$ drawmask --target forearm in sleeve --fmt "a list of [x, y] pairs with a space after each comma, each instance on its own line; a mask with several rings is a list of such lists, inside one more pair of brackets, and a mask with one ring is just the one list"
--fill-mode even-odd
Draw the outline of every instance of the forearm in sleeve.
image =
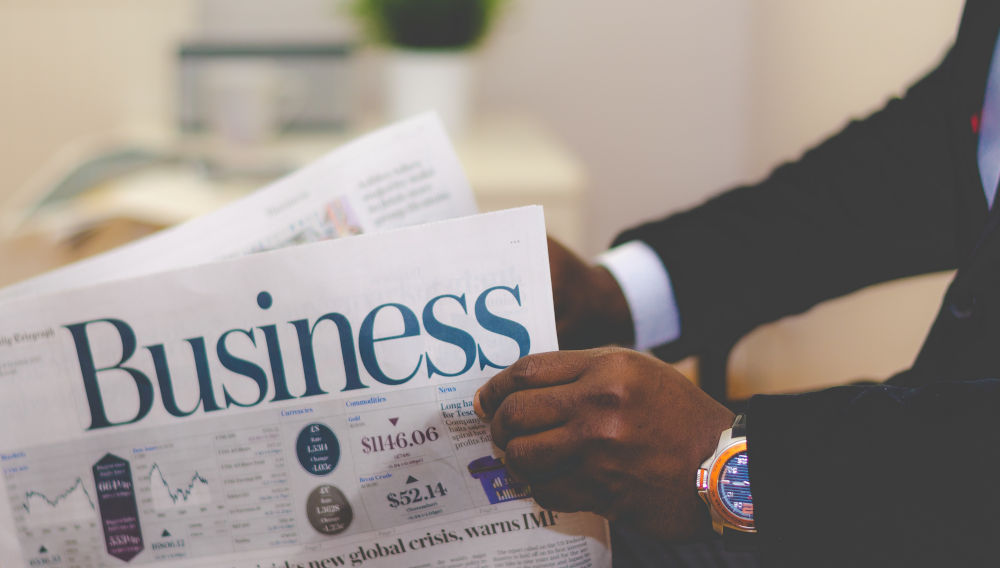
[[761, 183], [732, 190], [692, 210], [624, 232], [615, 243], [637, 240], [647, 243], [659, 256], [670, 276], [679, 311], [681, 335], [667, 350], [672, 358], [687, 356], [707, 344], [734, 340], [759, 324], [805, 310], [820, 301], [841, 295], [871, 284], [909, 275], [951, 268], [957, 264], [959, 245], [956, 230], [958, 207], [954, 137], [944, 110], [948, 96], [948, 61], [906, 93], [866, 120], [855, 122], [796, 162], [781, 167]]

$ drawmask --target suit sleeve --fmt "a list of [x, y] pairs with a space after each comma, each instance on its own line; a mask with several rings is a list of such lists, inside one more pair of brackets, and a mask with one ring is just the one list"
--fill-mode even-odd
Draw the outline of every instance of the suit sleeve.
[[795, 162], [779, 167], [763, 182], [730, 190], [694, 209], [624, 232], [615, 243], [640, 240], [652, 246], [670, 273], [679, 310], [682, 336], [663, 351], [669, 359], [684, 357], [707, 345], [735, 340], [758, 325], [805, 310], [819, 302], [885, 280], [956, 267], [958, 260], [956, 226], [958, 212], [954, 129], [944, 109], [949, 108], [950, 58], [906, 93], [867, 119], [855, 122]]
[[996, 564], [994, 541], [1000, 530], [1000, 486], [996, 474], [1000, 465], [1000, 380], [986, 379], [977, 381], [936, 383], [915, 389], [886, 386], [844, 387], [800, 395], [752, 397], [748, 410], [748, 443], [751, 483], [763, 562], [776, 566], [980, 566]]

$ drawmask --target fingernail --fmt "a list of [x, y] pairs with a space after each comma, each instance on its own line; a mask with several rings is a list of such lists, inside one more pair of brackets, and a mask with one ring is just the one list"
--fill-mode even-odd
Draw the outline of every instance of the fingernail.
[[485, 420], [486, 418], [485, 412], [483, 411], [480, 400], [480, 391], [478, 388], [474, 395], [473, 404], [475, 412], [480, 419]]

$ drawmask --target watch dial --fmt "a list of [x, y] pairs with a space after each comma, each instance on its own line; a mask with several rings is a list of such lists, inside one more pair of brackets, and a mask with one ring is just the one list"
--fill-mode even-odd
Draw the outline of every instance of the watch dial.
[[718, 479], [718, 493], [724, 505], [737, 517], [748, 520], [753, 520], [753, 502], [750, 487], [748, 468], [748, 452], [744, 450], [734, 455], [726, 461]]

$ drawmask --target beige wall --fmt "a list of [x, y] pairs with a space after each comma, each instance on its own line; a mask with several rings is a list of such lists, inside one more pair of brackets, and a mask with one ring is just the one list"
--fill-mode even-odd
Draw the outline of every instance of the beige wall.
[[527, 109], [542, 117], [568, 140], [589, 166], [592, 182], [589, 254], [601, 250], [622, 227], [701, 200], [708, 193], [745, 177], [748, 153], [750, 46], [753, 2], [654, 0], [516, 0], [509, 19], [486, 49], [482, 83], [486, 105]]
[[57, 150], [71, 141], [125, 126], [166, 120], [172, 105], [172, 62], [175, 40], [189, 27], [191, 2], [187, 0], [0, 0], [0, 141], [0, 204]]
[[814, 1], [762, 0], [754, 3], [752, 29], [751, 138], [747, 140], [753, 168], [763, 173], [778, 159], [797, 156], [801, 149], [842, 126], [849, 117], [860, 117], [882, 106], [889, 96], [901, 94], [905, 87], [931, 69], [944, 54], [954, 37], [963, 4], [963, 0], [858, 0]]
[[[513, 0], [507, 18], [482, 52], [481, 107], [522, 110], [538, 116], [565, 139], [585, 161], [591, 176], [587, 254], [598, 252], [619, 229], [689, 205], [726, 186], [758, 178], [780, 160], [792, 158], [852, 117], [865, 114], [930, 67], [952, 38], [962, 2], [956, 0]], [[195, 0], [0, 0], [0, 201], [29, 177], [54, 149], [78, 137], [124, 125], [168, 119], [172, 103], [172, 57], [175, 39], [194, 28]], [[747, 390], [825, 384], [846, 377], [880, 375], [907, 364], [924, 332], [943, 280], [884, 296], [877, 295], [829, 315], [783, 322], [743, 345], [735, 360]], [[904, 331], [878, 326], [905, 318]]]

